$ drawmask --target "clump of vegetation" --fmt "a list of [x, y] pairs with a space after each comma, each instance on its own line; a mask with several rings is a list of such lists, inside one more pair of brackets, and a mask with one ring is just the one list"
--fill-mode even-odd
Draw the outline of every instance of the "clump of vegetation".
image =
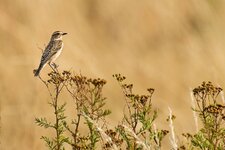
[[[159, 130], [153, 129], [153, 123], [157, 116], [157, 112], [152, 109], [151, 99], [154, 89], [148, 89], [148, 94], [144, 95], [134, 94], [132, 90], [134, 85], [124, 83], [125, 77], [119, 74], [112, 75], [119, 84], [125, 97], [126, 107], [123, 118], [115, 128], [110, 129], [110, 125], [106, 123], [106, 118], [112, 111], [105, 109], [106, 99], [103, 95], [102, 91], [106, 81], [100, 78], [94, 79], [79, 75], [75, 75], [68, 71], [61, 72], [54, 70], [48, 74], [48, 78], [46, 81], [39, 77], [48, 90], [51, 98], [50, 106], [53, 108], [55, 117], [54, 124], [45, 118], [35, 118], [36, 124], [42, 127], [54, 129], [55, 131], [55, 137], [42, 136], [41, 138], [45, 141], [48, 148], [52, 150], [61, 150], [65, 149], [65, 145], [70, 145], [74, 150], [93, 149], [121, 149], [123, 148], [136, 150], [137, 149], [149, 149], [150, 147], [154, 147], [158, 149], [161, 147], [161, 141], [168, 132], [165, 130]], [[59, 97], [62, 92], [68, 92], [74, 102], [74, 109], [76, 112], [73, 117], [75, 119], [68, 121], [65, 113], [66, 107], [66, 101], [59, 98]], [[81, 126], [87, 128], [88, 133], [83, 133], [80, 129]]]
[[225, 130], [224, 126], [225, 120], [225, 105], [219, 104], [218, 97], [218, 96], [222, 90], [222, 88], [215, 86], [210, 82], [203, 82], [202, 85], [194, 89], [193, 88], [193, 93], [197, 106], [193, 111], [195, 111], [198, 115], [201, 121], [202, 127], [196, 134], [191, 134], [189, 133], [183, 134], [187, 139], [189, 141], [186, 146], [181, 146], [184, 148], [191, 149], [212, 150], [221, 150], [225, 149]]
[[[45, 141], [47, 147], [51, 150], [62, 150], [69, 146], [74, 150], [99, 149], [115, 149], [144, 150], [153, 149], [160, 150], [162, 146], [162, 141], [169, 132], [170, 131], [157, 129], [154, 123], [157, 117], [157, 111], [153, 109], [152, 102], [152, 96], [155, 90], [151, 88], [147, 89], [146, 94], [136, 94], [133, 90], [133, 84], [125, 83], [126, 77], [119, 74], [114, 74], [113, 76], [116, 80], [124, 96], [125, 104], [126, 104], [123, 112], [122, 119], [114, 128], [106, 120], [111, 111], [105, 108], [106, 100], [102, 92], [106, 82], [105, 80], [100, 78], [94, 79], [86, 77], [80, 74], [74, 74], [69, 71], [60, 72], [54, 69], [48, 75], [48, 79], [44, 80], [40, 77], [39, 77], [48, 90], [51, 98], [49, 103], [52, 108], [55, 117], [54, 122], [51, 122], [45, 117], [35, 119], [36, 124], [47, 129], [53, 129], [55, 132], [55, 137], [45, 136], [40, 137]], [[175, 118], [170, 108], [170, 115], [168, 119], [170, 123], [171, 132], [171, 136], [170, 140], [172, 149], [187, 149], [193, 150], [197, 149], [210, 150], [221, 150], [225, 149], [225, 130], [224, 126], [225, 118], [225, 106], [219, 103], [218, 96], [222, 90], [220, 87], [215, 86], [210, 82], [203, 82], [202, 85], [192, 90], [197, 108], [193, 108], [193, 110], [201, 120], [201, 129], [194, 134], [188, 133], [183, 134], [187, 141], [184, 145], [178, 145], [175, 136], [173, 122]], [[73, 107], [76, 113], [73, 114], [72, 120], [68, 120], [65, 110], [67, 109], [66, 100], [61, 99], [60, 96], [64, 91], [70, 94], [71, 99], [74, 103]], [[86, 126], [87, 133], [81, 130], [81, 125], [83, 130]]]
[[[51, 97], [50, 107], [53, 107], [55, 116], [55, 121], [53, 124], [48, 122], [46, 118], [36, 118], [36, 123], [40, 126], [47, 128], [51, 128], [55, 129], [56, 134], [56, 138], [42, 137], [42, 138], [46, 143], [49, 148], [53, 150], [58, 150], [65, 149], [64, 145], [67, 144], [71, 145], [72, 148], [77, 150], [82, 149], [95, 149], [97, 143], [101, 140], [101, 136], [97, 128], [93, 123], [101, 121], [104, 123], [100, 128], [104, 128], [105, 116], [109, 115], [110, 111], [103, 108], [105, 104], [105, 99], [102, 94], [102, 89], [106, 82], [105, 80], [99, 79], [93, 79], [80, 75], [73, 75], [68, 71], [63, 71], [61, 74], [57, 71], [53, 71], [48, 74], [49, 80], [45, 81], [40, 78], [47, 88]], [[76, 111], [73, 121], [72, 119], [70, 124], [66, 119], [65, 111], [66, 107], [66, 102], [60, 102], [64, 104], [60, 105], [59, 101], [59, 96], [63, 90], [69, 92], [74, 103], [74, 108]], [[86, 125], [89, 131], [87, 135], [80, 134], [81, 119], [83, 119], [82, 125]]]
[[124, 111], [122, 123], [116, 128], [116, 130], [124, 141], [127, 149], [150, 149], [150, 147], [157, 149], [160, 149], [161, 145], [161, 142], [165, 135], [167, 135], [168, 131], [166, 130], [157, 130], [153, 128], [153, 126], [154, 122], [157, 117], [157, 111], [152, 109], [152, 105], [151, 101], [153, 93], [154, 93], [154, 89], [151, 88], [147, 89], [148, 94], [141, 95], [133, 93], [133, 84], [128, 84], [124, 83], [125, 77], [119, 74], [116, 74], [112, 76], [116, 79], [120, 86], [125, 97], [126, 104], [126, 108]]

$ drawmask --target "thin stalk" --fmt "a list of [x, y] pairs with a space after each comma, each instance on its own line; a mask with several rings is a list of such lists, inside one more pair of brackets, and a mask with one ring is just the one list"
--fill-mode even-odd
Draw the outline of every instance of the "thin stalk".
[[177, 150], [178, 148], [177, 141], [175, 137], [175, 133], [174, 128], [172, 117], [172, 111], [170, 107], [168, 107], [169, 111], [169, 124], [170, 122], [169, 126], [171, 131], [171, 134], [170, 141], [172, 145], [174, 150]]
[[60, 150], [60, 145], [59, 141], [60, 143], [59, 138], [60, 138], [59, 135], [60, 137], [59, 130], [59, 126], [58, 111], [58, 107], [57, 109], [58, 105], [58, 101], [59, 91], [59, 86], [56, 86], [56, 94], [54, 104], [55, 116], [56, 124], [55, 128], [56, 132], [56, 136], [57, 150]]

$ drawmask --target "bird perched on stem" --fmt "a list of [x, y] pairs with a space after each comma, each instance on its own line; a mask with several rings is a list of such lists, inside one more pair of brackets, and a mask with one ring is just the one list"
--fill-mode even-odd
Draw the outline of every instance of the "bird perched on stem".
[[61, 31], [55, 31], [52, 35], [50, 41], [44, 51], [41, 58], [40, 64], [37, 70], [34, 70], [34, 76], [39, 76], [40, 70], [41, 72], [42, 68], [44, 68], [47, 63], [51, 66], [61, 53], [62, 52], [63, 46], [62, 36], [68, 34]]

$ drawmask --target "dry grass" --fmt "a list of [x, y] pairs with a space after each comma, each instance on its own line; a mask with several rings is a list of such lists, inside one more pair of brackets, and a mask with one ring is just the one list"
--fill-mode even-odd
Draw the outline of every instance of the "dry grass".
[[[56, 30], [60, 30], [70, 33], [64, 38], [65, 44], [64, 52], [57, 62], [62, 69], [71, 69], [89, 76], [105, 78], [109, 83], [104, 91], [109, 100], [109, 107], [116, 110], [111, 116], [112, 122], [118, 120], [123, 109], [123, 105], [120, 100], [122, 95], [111, 75], [118, 72], [124, 74], [138, 86], [138, 92], [148, 87], [156, 88], [156, 93], [153, 98], [153, 104], [159, 111], [158, 127], [168, 127], [165, 119], [167, 115], [167, 106], [169, 105], [177, 117], [175, 124], [176, 133], [195, 131], [195, 125], [192, 114], [189, 93], [189, 87], [194, 87], [204, 80], [209, 80], [225, 88], [225, 71], [224, 67], [225, 61], [224, 41], [225, 29], [225, 2], [221, 0], [215, 1], [208, 0], [204, 1], [188, 0], [189, 1], [169, 0], [156, 1], [150, 0], [137, 1], [133, 0], [111, 0], [107, 1], [77, 0], [62, 1], [58, 0], [39, 1], [21, 0], [5, 0], [0, 2], [0, 43], [1, 47], [0, 54], [0, 69], [1, 133], [1, 149], [5, 150], [18, 149], [43, 149], [44, 145], [38, 138], [46, 132], [34, 125], [34, 116], [46, 116], [49, 111], [46, 102], [49, 98], [45, 89], [38, 79], [33, 77], [32, 70], [38, 66], [41, 52], [37, 47], [44, 47], [48, 40], [51, 33]], [[41, 74], [44, 78], [50, 69], [46, 67]], [[63, 96], [67, 98], [68, 94]]]

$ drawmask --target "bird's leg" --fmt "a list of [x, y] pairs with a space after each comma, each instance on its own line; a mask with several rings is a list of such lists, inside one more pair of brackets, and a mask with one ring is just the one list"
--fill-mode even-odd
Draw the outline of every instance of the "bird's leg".
[[52, 66], [56, 69], [60, 66], [56, 64], [57, 63], [52, 62]]
[[59, 66], [54, 63], [50, 62], [48, 63], [51, 68], [54, 72], [58, 72], [58, 68], [57, 70], [58, 67]]
[[50, 61], [48, 64], [55, 73], [56, 71], [54, 67], [51, 63]]

